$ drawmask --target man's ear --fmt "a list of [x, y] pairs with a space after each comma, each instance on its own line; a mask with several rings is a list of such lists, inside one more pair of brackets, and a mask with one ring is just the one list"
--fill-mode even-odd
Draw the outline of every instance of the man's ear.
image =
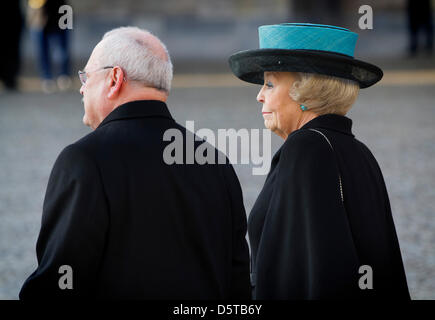
[[119, 94], [123, 84], [125, 75], [123, 71], [120, 67], [116, 66], [111, 71], [109, 77], [109, 91], [106, 98], [111, 99], [116, 98]]

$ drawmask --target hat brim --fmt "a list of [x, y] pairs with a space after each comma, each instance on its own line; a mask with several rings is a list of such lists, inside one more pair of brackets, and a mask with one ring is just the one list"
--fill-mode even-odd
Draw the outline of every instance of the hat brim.
[[230, 68], [237, 77], [244, 81], [256, 84], [264, 84], [263, 76], [265, 71], [278, 72], [300, 72], [320, 74], [343, 78], [355, 81], [359, 84], [360, 88], [366, 88], [371, 86], [383, 78], [383, 71], [378, 67], [369, 63], [355, 59], [349, 56], [324, 51], [310, 50], [265, 49], [252, 50], [242, 51], [232, 55], [229, 59]]

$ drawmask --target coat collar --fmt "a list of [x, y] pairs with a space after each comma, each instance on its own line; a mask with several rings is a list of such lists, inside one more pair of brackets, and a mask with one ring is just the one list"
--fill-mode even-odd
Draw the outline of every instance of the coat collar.
[[167, 118], [173, 120], [173, 119], [167, 107], [165, 102], [154, 100], [139, 100], [135, 101], [131, 101], [121, 105], [116, 108], [102, 121], [98, 127], [99, 128], [112, 121], [119, 120], [135, 118], [150, 117], [162, 117]]
[[[354, 136], [351, 130], [352, 124], [352, 120], [344, 116], [333, 114], [324, 114], [326, 115], [321, 115], [308, 122], [302, 127], [299, 130], [307, 129], [311, 128], [315, 129], [316, 128], [322, 128], [335, 131], [341, 133], [354, 137]], [[275, 154], [272, 159], [272, 163], [270, 171], [268, 177], [272, 173], [273, 169], [277, 164], [279, 160], [281, 151], [284, 143], [278, 150]], [[297, 130], [287, 136], [289, 137], [298, 130]]]
[[339, 115], [335, 114], [326, 114], [317, 117], [310, 121], [305, 124], [301, 129], [318, 128], [322, 128], [335, 131], [349, 135], [353, 137], [352, 128], [352, 120], [344, 116]]

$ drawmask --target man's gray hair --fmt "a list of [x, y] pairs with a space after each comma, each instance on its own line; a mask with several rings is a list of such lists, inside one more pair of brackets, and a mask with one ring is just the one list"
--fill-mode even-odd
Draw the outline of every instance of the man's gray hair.
[[[157, 38], [148, 31], [140, 29], [136, 27], [120, 27], [105, 33], [100, 44], [103, 50], [100, 57], [102, 65], [107, 66], [120, 66], [126, 74], [127, 81], [136, 81], [148, 87], [152, 87], [169, 93], [173, 74], [173, 68], [167, 47]], [[154, 37], [163, 49], [165, 55], [159, 54], [158, 48], [149, 41], [150, 37]]]

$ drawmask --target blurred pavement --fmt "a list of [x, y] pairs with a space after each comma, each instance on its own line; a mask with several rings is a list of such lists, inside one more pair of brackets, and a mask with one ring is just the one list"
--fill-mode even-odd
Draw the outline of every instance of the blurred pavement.
[[[356, 104], [348, 116], [354, 120], [354, 132], [358, 138], [369, 146], [382, 168], [389, 193], [411, 294], [414, 299], [435, 299], [435, 165], [434, 86], [411, 86], [403, 85], [376, 86], [362, 91]], [[51, 168], [57, 156], [64, 147], [91, 131], [81, 123], [83, 109], [78, 92], [59, 93], [51, 95], [34, 92], [21, 94], [14, 93], [0, 94], [0, 182], [0, 299], [16, 299], [22, 283], [36, 267], [35, 245], [40, 226], [43, 197]], [[221, 86], [210, 87], [174, 88], [167, 105], [179, 124], [185, 125], [185, 120], [195, 120], [195, 129], [204, 128], [216, 129], [221, 128], [263, 128], [260, 105], [255, 101], [258, 86]], [[252, 165], [234, 165], [243, 189], [246, 210], [248, 214], [264, 182], [265, 176], [252, 176]], [[282, 143], [279, 137], [272, 136], [272, 156]]]
[[[354, 121], [354, 132], [357, 138], [368, 145], [380, 164], [387, 185], [411, 294], [413, 299], [435, 299], [435, 160], [435, 58], [421, 53], [417, 58], [406, 59], [407, 36], [403, 13], [375, 14], [374, 30], [356, 31], [360, 33], [355, 57], [375, 63], [385, 70], [385, 76], [379, 85], [361, 91], [360, 97], [349, 115]], [[34, 50], [29, 39], [29, 34], [25, 32], [23, 51], [24, 61], [20, 80], [21, 92], [15, 93], [0, 91], [0, 202], [0, 299], [16, 299], [22, 283], [36, 267], [35, 245], [40, 226], [43, 199], [50, 171], [57, 156], [64, 147], [91, 131], [82, 124], [83, 108], [78, 90], [79, 84], [76, 79], [73, 91], [46, 95], [40, 92], [40, 85], [33, 59]], [[83, 68], [92, 49], [106, 31], [121, 25], [135, 25], [149, 29], [165, 42], [173, 58], [175, 69], [174, 89], [167, 104], [176, 120], [184, 126], [186, 120], [195, 120], [195, 129], [204, 128], [216, 129], [221, 128], [263, 128], [260, 106], [255, 100], [258, 87], [241, 82], [231, 75], [227, 62], [228, 56], [237, 51], [258, 47], [257, 26], [264, 24], [289, 21], [261, 17], [245, 19], [199, 22], [193, 19], [164, 19], [151, 15], [131, 14], [127, 13], [111, 16], [102, 13], [76, 15], [72, 34], [73, 64], [72, 69], [74, 78], [77, 70]], [[234, 165], [243, 189], [247, 215], [264, 183], [265, 176], [252, 176], [252, 165]], [[272, 156], [282, 143], [279, 137], [272, 136]]]

